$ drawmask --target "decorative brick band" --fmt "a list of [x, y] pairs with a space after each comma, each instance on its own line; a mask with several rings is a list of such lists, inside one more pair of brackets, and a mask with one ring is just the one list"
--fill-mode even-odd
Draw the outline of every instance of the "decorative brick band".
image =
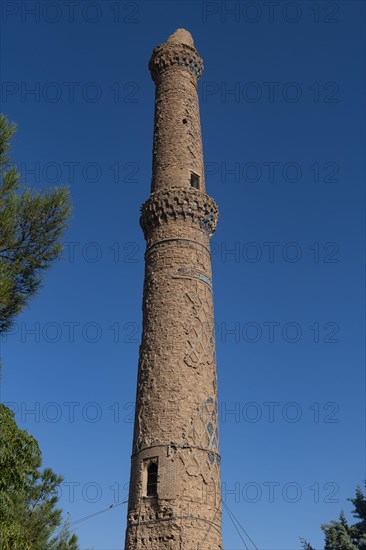
[[162, 224], [167, 222], [171, 219], [176, 220], [180, 218], [190, 221], [197, 226], [209, 236], [212, 236], [216, 228], [219, 217], [218, 208], [215, 202], [211, 197], [192, 188], [184, 188], [172, 187], [151, 194], [149, 199], [141, 206], [141, 211], [140, 224], [144, 232], [145, 239], [148, 235], [149, 230]]
[[[138, 521], [128, 520], [128, 529], [137, 528], [142, 525], [149, 525], [154, 524], [165, 521], [172, 521], [176, 522], [178, 520], [188, 520], [192, 525], [192, 520], [197, 520], [206, 523], [211, 526], [213, 526], [221, 535], [221, 525], [214, 522], [206, 519], [199, 516], [189, 515], [174, 515], [168, 512], [167, 517], [163, 517], [142, 521], [139, 519]], [[164, 540], [174, 540], [174, 535], [164, 537], [158, 537], [150, 538], [149, 540], [161, 541]], [[222, 509], [218, 508], [215, 515], [219, 513]], [[144, 541], [143, 537], [141, 541], [143, 545]], [[177, 525], [175, 529], [179, 529]]]
[[210, 448], [206, 448], [196, 445], [180, 444], [172, 442], [164, 443], [147, 446], [137, 450], [132, 453], [132, 457], [150, 449], [164, 447], [164, 448], [187, 449], [196, 449], [215, 456], [218, 462], [221, 460], [221, 456], [218, 452], [214, 451]]
[[174, 238], [167, 239], [163, 239], [156, 242], [147, 248], [145, 255], [145, 259], [160, 246], [167, 243], [172, 244], [180, 243], [181, 244], [183, 243], [193, 249], [203, 249], [208, 255], [211, 259], [211, 253], [210, 249], [202, 244], [197, 242], [190, 239]]
[[196, 50], [191, 46], [184, 44], [159, 44], [153, 51], [153, 53], [149, 63], [149, 67], [153, 81], [157, 79], [159, 72], [167, 67], [174, 65], [180, 66], [189, 70], [196, 75], [197, 80], [201, 77], [203, 70], [203, 61]]

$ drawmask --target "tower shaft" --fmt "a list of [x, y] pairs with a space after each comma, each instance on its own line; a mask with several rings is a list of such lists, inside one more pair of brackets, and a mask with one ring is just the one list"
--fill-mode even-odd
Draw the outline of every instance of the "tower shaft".
[[143, 302], [143, 331], [139, 357], [138, 379], [125, 550], [218, 550], [222, 548], [221, 527], [220, 464], [218, 437], [218, 414], [213, 302], [211, 275], [210, 237], [214, 232], [218, 218], [216, 203], [205, 192], [202, 145], [197, 90], [197, 82], [203, 68], [202, 61], [194, 47], [192, 37], [187, 31], [178, 30], [162, 45], [155, 48], [149, 66], [156, 85], [152, 184], [150, 198], [143, 204], [140, 222], [147, 242]]

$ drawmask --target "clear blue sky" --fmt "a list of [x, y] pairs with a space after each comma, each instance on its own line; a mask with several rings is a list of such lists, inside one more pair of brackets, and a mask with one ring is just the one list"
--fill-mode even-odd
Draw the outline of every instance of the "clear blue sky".
[[[3, 360], [2, 399], [17, 411], [16, 421], [38, 439], [46, 465], [65, 476], [60, 504], [73, 521], [103, 509], [127, 496], [141, 315], [144, 242], [138, 221], [140, 208], [150, 189], [154, 88], [147, 66], [152, 49], [180, 26], [190, 30], [206, 67], [199, 89], [208, 192], [218, 202], [222, 218], [212, 242], [220, 408], [223, 498], [260, 549], [299, 549], [299, 536], [306, 536], [319, 548], [323, 540], [319, 524], [335, 518], [343, 507], [348, 515], [351, 508], [346, 500], [364, 478], [364, 188], [365, 4], [361, 2], [279, 2], [228, 2], [226, 6], [220, 2], [73, 2], [59, 2], [3, 2], [2, 15], [2, 110], [19, 126], [12, 153], [30, 186], [43, 190], [60, 183], [70, 187], [74, 208], [63, 258], [49, 270], [42, 290], [18, 318], [13, 334], [1, 345]], [[126, 504], [79, 524], [76, 529], [82, 548], [123, 549]], [[231, 550], [244, 547], [224, 511], [224, 549]]]

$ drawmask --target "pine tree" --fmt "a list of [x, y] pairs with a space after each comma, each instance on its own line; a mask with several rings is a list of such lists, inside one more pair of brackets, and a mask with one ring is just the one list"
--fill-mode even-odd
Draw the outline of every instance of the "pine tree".
[[8, 330], [11, 326], [14, 316], [24, 308], [28, 300], [38, 289], [42, 281], [42, 274], [59, 255], [61, 250], [60, 238], [70, 214], [70, 206], [68, 193], [65, 188], [57, 188], [42, 194], [33, 192], [28, 189], [22, 190], [20, 186], [20, 175], [15, 167], [10, 162], [8, 155], [11, 140], [15, 131], [15, 125], [8, 122], [5, 116], [0, 114], [0, 332]]
[[70, 521], [66, 520], [59, 534], [54, 538], [50, 542], [46, 550], [77, 550], [79, 549], [76, 535], [72, 534], [70, 528], [69, 522]]
[[[324, 550], [366, 550], [366, 497], [359, 486], [356, 489], [356, 497], [348, 499], [354, 506], [352, 513], [354, 517], [360, 520], [359, 522], [350, 526], [343, 511], [340, 514], [338, 521], [331, 521], [330, 523], [321, 525], [321, 528], [325, 536], [325, 541]], [[315, 550], [303, 537], [301, 540], [304, 550]]]
[[51, 539], [57, 528], [61, 525], [62, 517], [62, 511], [56, 508], [58, 500], [57, 490], [63, 480], [61, 476], [56, 475], [49, 467], [41, 471], [41, 453], [37, 441], [24, 430], [19, 429], [14, 419], [14, 413], [4, 405], [0, 403], [0, 447], [2, 451], [0, 457], [0, 546], [2, 550], [78, 550], [77, 537], [71, 534], [67, 522], [58, 535]]
[[[24, 308], [28, 300], [38, 289], [42, 281], [42, 273], [59, 255], [61, 248], [59, 241], [70, 213], [68, 192], [64, 189], [55, 189], [43, 194], [20, 189], [19, 174], [7, 156], [16, 125], [9, 124], [5, 116], [0, 114], [0, 332], [9, 330], [15, 315]], [[41, 453], [37, 441], [24, 430], [19, 429], [14, 419], [14, 413], [0, 403], [0, 549], [5, 550], [78, 550], [77, 537], [71, 534], [67, 524], [54, 536], [62, 521], [62, 512], [55, 507], [58, 501], [57, 490], [63, 479], [48, 468], [41, 471]]]

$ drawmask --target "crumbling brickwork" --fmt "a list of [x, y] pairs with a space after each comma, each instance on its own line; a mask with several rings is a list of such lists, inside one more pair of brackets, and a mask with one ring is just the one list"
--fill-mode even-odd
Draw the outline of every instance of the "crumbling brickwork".
[[210, 247], [210, 240], [218, 222], [218, 211], [214, 200], [205, 193], [204, 171], [197, 87], [197, 82], [203, 70], [203, 63], [194, 47], [191, 34], [180, 28], [165, 43], [155, 48], [149, 66], [156, 87], [152, 183], [150, 198], [142, 205], [140, 222], [147, 242], [143, 303], [143, 330], [140, 351], [125, 550], [222, 550], [221, 521], [220, 468], [214, 324]]

